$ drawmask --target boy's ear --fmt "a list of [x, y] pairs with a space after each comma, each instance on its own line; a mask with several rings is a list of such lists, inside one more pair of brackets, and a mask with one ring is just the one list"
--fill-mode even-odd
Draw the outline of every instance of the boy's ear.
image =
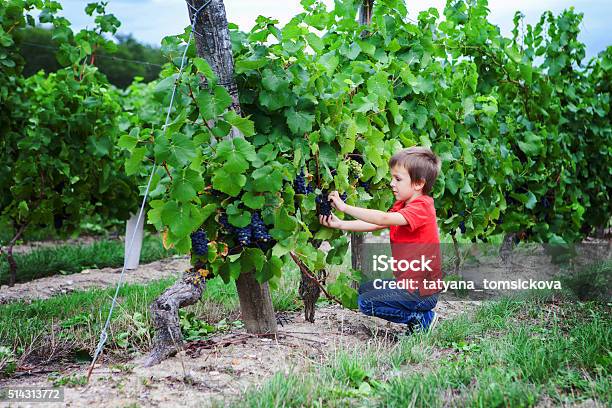
[[414, 182], [413, 183], [413, 188], [418, 191], [422, 190], [424, 187], [426, 183], [425, 179], [420, 179]]

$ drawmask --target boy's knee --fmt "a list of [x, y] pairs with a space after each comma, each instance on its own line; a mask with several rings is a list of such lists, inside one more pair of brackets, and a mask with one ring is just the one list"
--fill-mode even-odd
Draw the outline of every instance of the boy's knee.
[[367, 281], [365, 282], [364, 282], [359, 285], [358, 292], [360, 295], [374, 289], [372, 281]]
[[369, 301], [365, 299], [361, 296], [359, 296], [358, 299], [358, 305], [359, 309], [362, 313], [370, 316], [373, 315], [373, 307], [372, 302]]

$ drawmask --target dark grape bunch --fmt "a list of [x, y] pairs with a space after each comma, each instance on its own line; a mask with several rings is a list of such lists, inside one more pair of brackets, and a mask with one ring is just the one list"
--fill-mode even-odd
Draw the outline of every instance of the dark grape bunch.
[[323, 193], [317, 196], [315, 200], [317, 204], [318, 214], [318, 215], [329, 216], [331, 213], [332, 206], [331, 205], [331, 200], [328, 200], [327, 196], [329, 195], [325, 192], [323, 192]]
[[198, 256], [205, 256], [208, 252], [208, 239], [205, 231], [200, 229], [195, 232], [191, 234], [191, 238], [192, 248], [193, 252]]
[[365, 192], [369, 192], [370, 186], [371, 188], [371, 183], [368, 181], [360, 181], [359, 184], [362, 187], [367, 191]]
[[268, 242], [272, 240], [271, 236], [268, 232], [267, 228], [258, 212], [254, 212], [251, 217], [252, 237], [256, 242]]
[[231, 231], [233, 228], [233, 226], [229, 223], [227, 215], [225, 213], [220, 216], [219, 221], [223, 228], [227, 230], [227, 231]]
[[236, 227], [235, 230], [238, 242], [243, 246], [247, 246], [251, 244], [252, 229], [252, 225], [246, 225], [248, 226], [242, 228]]
[[228, 219], [227, 214], [223, 213], [219, 219], [219, 223], [228, 234], [235, 234], [238, 241], [241, 245], [246, 246], [250, 244], [251, 240], [251, 234], [252, 234], [250, 225], [243, 228], [236, 227], [229, 223]]
[[296, 177], [294, 181], [294, 189], [297, 194], [305, 194], [307, 186], [303, 170], [296, 176]]
[[294, 189], [297, 194], [307, 194], [313, 192], [314, 192], [314, 188], [309, 184], [307, 184], [304, 173], [303, 169], [302, 169], [294, 181]]
[[[328, 216], [331, 214], [332, 206], [332, 201], [327, 199], [328, 195], [327, 191], [317, 196], [315, 200], [317, 204], [318, 211], [318, 215]], [[345, 202], [348, 196], [348, 195], [345, 191], [344, 193], [340, 194], [340, 198]]]
[[[459, 227], [462, 234], [465, 234], [466, 232], [466, 228], [464, 220], [459, 223]], [[464, 212], [463, 210], [458, 213], [461, 218], [465, 217], [465, 210]]]
[[466, 230], [466, 227], [464, 221], [462, 221], [459, 223], [459, 227], [462, 234], [465, 234]]
[[[226, 214], [222, 214], [219, 219], [219, 222], [224, 229], [230, 234], [234, 235], [237, 241], [241, 246], [246, 247], [256, 243], [261, 243], [266, 244], [265, 247], [269, 247], [269, 244], [273, 244], [274, 241], [259, 213], [254, 211], [251, 215], [251, 220], [250, 224], [244, 227], [236, 227], [230, 224]], [[257, 246], [261, 248], [258, 244]]]
[[219, 191], [215, 190], [211, 188], [205, 188], [205, 191], [212, 195], [213, 197], [217, 197], [218, 198], [223, 196], [223, 193]]

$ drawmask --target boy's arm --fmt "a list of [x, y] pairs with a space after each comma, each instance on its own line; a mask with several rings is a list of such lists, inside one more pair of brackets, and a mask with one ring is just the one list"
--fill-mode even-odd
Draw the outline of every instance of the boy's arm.
[[359, 232], [370, 232], [386, 228], [388, 227], [365, 222], [360, 220], [353, 220], [347, 221], [338, 219], [335, 215], [331, 214], [329, 217], [321, 216], [319, 218], [321, 224], [327, 227], [332, 228], [338, 229], [346, 231]]
[[328, 196], [333, 202], [335, 208], [353, 217], [368, 223], [378, 225], [384, 227], [402, 225], [407, 225], [408, 223], [404, 216], [396, 212], [385, 212], [378, 210], [374, 210], [358, 207], [348, 205], [340, 198], [338, 193], [335, 191]]
[[344, 231], [361, 232], [370, 232], [388, 228], [387, 226], [379, 225], [370, 223], [360, 220], [352, 220], [348, 221], [343, 221]]
[[385, 227], [403, 225], [409, 224], [403, 216], [396, 212], [391, 212], [391, 213], [347, 205], [345, 211], [343, 212], [365, 222], [378, 225]]

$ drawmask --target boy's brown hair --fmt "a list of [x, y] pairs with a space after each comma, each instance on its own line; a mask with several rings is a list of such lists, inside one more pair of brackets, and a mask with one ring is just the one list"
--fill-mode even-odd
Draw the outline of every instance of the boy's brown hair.
[[423, 194], [429, 194], [441, 169], [441, 160], [428, 148], [415, 146], [410, 148], [404, 149], [394, 154], [389, 161], [389, 166], [392, 170], [395, 166], [400, 166], [406, 169], [413, 183], [423, 179], [426, 182], [422, 190]]

